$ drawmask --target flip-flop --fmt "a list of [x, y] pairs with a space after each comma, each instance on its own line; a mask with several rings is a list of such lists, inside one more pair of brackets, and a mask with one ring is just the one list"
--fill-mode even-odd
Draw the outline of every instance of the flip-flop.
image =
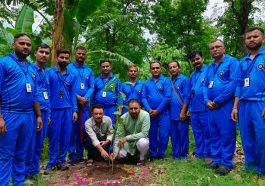
[[89, 159], [87, 162], [86, 166], [89, 167], [93, 166], [93, 159]]

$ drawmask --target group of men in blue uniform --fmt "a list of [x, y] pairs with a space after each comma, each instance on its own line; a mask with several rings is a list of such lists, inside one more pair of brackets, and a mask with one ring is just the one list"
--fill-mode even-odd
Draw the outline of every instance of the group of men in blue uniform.
[[126, 107], [130, 99], [138, 99], [141, 104], [150, 115], [151, 123], [149, 132], [150, 148], [149, 152], [150, 160], [165, 158], [165, 153], [170, 135], [172, 142], [172, 158], [182, 159], [188, 157], [189, 145], [188, 125], [190, 117], [196, 146], [195, 153], [196, 158], [209, 158], [213, 159], [206, 167], [214, 169], [217, 174], [226, 175], [233, 167], [233, 158], [236, 141], [236, 123], [238, 121], [244, 150], [246, 170], [254, 170], [259, 174], [265, 174], [265, 87], [263, 82], [265, 78], [265, 49], [262, 45], [264, 41], [264, 31], [260, 28], [255, 27], [247, 30], [245, 34], [245, 44], [250, 53], [238, 63], [237, 59], [225, 53], [224, 43], [218, 39], [212, 41], [209, 45], [209, 49], [214, 61], [207, 67], [204, 63], [203, 54], [199, 51], [193, 51], [188, 58], [195, 69], [189, 79], [182, 74], [179, 62], [174, 60], [168, 63], [168, 69], [172, 78], [166, 78], [162, 73], [162, 64], [158, 61], [150, 62], [150, 70], [151, 76], [145, 83], [138, 79], [139, 68], [135, 65], [128, 66], [128, 81], [123, 83], [113, 75], [111, 62], [105, 59], [100, 61], [101, 75], [95, 79], [92, 70], [84, 64], [86, 56], [86, 47], [77, 47], [74, 54], [75, 59], [70, 65], [70, 51], [63, 49], [57, 49], [57, 66], [50, 68], [45, 68], [45, 64], [48, 62], [51, 50], [47, 44], [40, 44], [35, 50], [36, 61], [32, 64], [26, 59], [31, 51], [31, 38], [26, 34], [19, 34], [15, 36], [13, 46], [14, 52], [0, 59], [1, 112], [0, 119], [0, 185], [8, 185], [11, 176], [13, 185], [23, 185], [25, 176], [32, 176], [40, 172], [40, 158], [44, 139], [47, 133], [49, 140], [49, 161], [46, 166], [45, 174], [49, 174], [54, 169], [67, 170], [66, 156], [67, 152], [71, 165], [83, 161], [83, 150], [86, 139], [84, 124], [89, 117], [89, 104], [102, 104], [106, 115], [111, 118], [115, 127], [116, 120], [114, 112], [119, 111], [123, 113], [127, 111]]

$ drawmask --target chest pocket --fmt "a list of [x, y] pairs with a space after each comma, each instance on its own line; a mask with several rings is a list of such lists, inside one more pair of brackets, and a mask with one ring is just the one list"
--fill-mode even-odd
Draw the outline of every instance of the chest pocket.
[[225, 66], [221, 68], [217, 73], [218, 73], [218, 77], [222, 80], [225, 81], [230, 79], [230, 71], [229, 66]]

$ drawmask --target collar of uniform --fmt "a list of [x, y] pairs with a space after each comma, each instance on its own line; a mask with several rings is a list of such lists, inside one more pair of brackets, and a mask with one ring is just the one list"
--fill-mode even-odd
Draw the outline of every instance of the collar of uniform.
[[[58, 66], [55, 66], [54, 68], [55, 72], [60, 72], [58, 68]], [[66, 71], [65, 74], [68, 74], [68, 69], [66, 67]]]
[[[103, 115], [102, 121], [100, 125], [104, 124], [103, 125], [106, 123], [107, 123], [107, 122], [104, 116]], [[93, 117], [92, 118], [92, 124], [95, 125], [96, 125], [96, 123]]]
[[[261, 55], [263, 54], [264, 56], [265, 52], [265, 47], [262, 46], [261, 50], [259, 52], [256, 56]], [[248, 53], [246, 56], [247, 61], [248, 60], [252, 60], [250, 58], [251, 53]]]
[[194, 71], [198, 72], [202, 72], [206, 67], [207, 69], [207, 65], [203, 64], [203, 66], [199, 69], [201, 70], [197, 70], [197, 69]]
[[85, 66], [84, 62], [81, 67], [79, 65], [76, 61], [74, 61], [72, 62], [75, 67], [80, 68], [82, 68], [80, 67], [84, 68]]
[[[12, 59], [22, 63], [20, 60], [20, 59], [17, 58], [13, 53], [9, 53], [9, 57], [13, 58]], [[30, 64], [29, 60], [26, 58], [25, 60], [26, 64]]]
[[[139, 84], [140, 82], [140, 80], [138, 78], [135, 83], [135, 84]], [[130, 83], [130, 79], [129, 79], [125, 82]]]
[[171, 76], [171, 80], [174, 80], [175, 82], [175, 80], [183, 78], [184, 75], [181, 73], [179, 73], [176, 79], [172, 79], [174, 78]]
[[[109, 79], [113, 79], [114, 77], [114, 75], [111, 71], [109, 78]], [[102, 74], [101, 72], [100, 77], [102, 79], [104, 79]]]
[[[226, 54], [224, 54], [224, 56], [222, 60], [223, 61], [219, 61], [221, 62], [217, 65], [221, 65], [219, 64], [227, 62], [228, 55]], [[217, 60], [214, 60], [211, 64], [211, 66], [216, 66], [215, 61]]]
[[[161, 74], [160, 73], [159, 77], [156, 82], [164, 78], [165, 77]], [[154, 81], [153, 77], [151, 77], [150, 80]]]
[[[43, 70], [37, 65], [36, 66], [36, 62], [32, 63], [33, 68], [34, 68], [38, 71], [39, 71]], [[45, 68], [44, 67], [44, 69], [45, 69]]]

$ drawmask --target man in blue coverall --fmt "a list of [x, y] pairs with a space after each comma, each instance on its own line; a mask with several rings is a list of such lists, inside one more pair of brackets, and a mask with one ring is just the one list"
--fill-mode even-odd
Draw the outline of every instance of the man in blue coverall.
[[239, 66], [237, 82], [237, 86], [235, 96], [236, 96], [232, 113], [232, 119], [239, 122], [240, 131], [243, 147], [245, 159], [245, 169], [248, 171], [252, 169], [256, 171], [259, 174], [265, 175], [265, 86], [264, 82], [265, 78], [265, 47], [262, 46], [265, 40], [264, 34], [264, 30], [258, 27], [254, 27], [246, 30], [245, 35], [245, 44], [250, 53], [242, 59]]
[[224, 44], [221, 40], [217, 39], [210, 42], [209, 47], [210, 52], [214, 60], [209, 66], [206, 72], [204, 86], [203, 90], [204, 100], [209, 109], [209, 116], [208, 120], [211, 139], [211, 156], [212, 162], [207, 166], [210, 168], [215, 169], [215, 173], [222, 175], [228, 174], [233, 167], [233, 157], [235, 149], [236, 139], [236, 126], [234, 122], [231, 118], [230, 114], [233, 107], [234, 96], [236, 85], [236, 73], [239, 63], [237, 59], [226, 54]]
[[[50, 121], [50, 113], [49, 90], [48, 77], [49, 69], [46, 69], [45, 66], [49, 59], [51, 51], [50, 47], [46, 44], [42, 43], [36, 47], [34, 54], [36, 58], [36, 62], [32, 64], [32, 70], [31, 72], [35, 75], [36, 83], [38, 87], [38, 92], [40, 99], [40, 106], [43, 123], [43, 125], [42, 130], [38, 131], [34, 131], [31, 139], [26, 158], [26, 161], [25, 176], [28, 177], [34, 176], [40, 172], [40, 158], [43, 146], [43, 142], [47, 132], [48, 124]], [[34, 122], [36, 125], [36, 117], [34, 117]]]
[[211, 151], [211, 142], [208, 124], [208, 108], [204, 101], [203, 94], [203, 90], [202, 92], [206, 72], [208, 67], [204, 64], [204, 59], [201, 51], [195, 50], [189, 54], [188, 58], [192, 65], [195, 69], [190, 76], [189, 83], [189, 91], [188, 95], [190, 95], [189, 106], [189, 110], [194, 137], [196, 146], [195, 151], [195, 156], [198, 158], [209, 158]]
[[[142, 98], [142, 96], [143, 82], [137, 78], [139, 69], [137, 68], [139, 67], [133, 64], [128, 67], [128, 74], [129, 78], [127, 82], [124, 82], [121, 86], [121, 92], [123, 92], [124, 93], [126, 97], [124, 101], [120, 98], [119, 104], [121, 104], [128, 107], [128, 104], [129, 100], [133, 99], [138, 99], [141, 104]], [[122, 113], [123, 114], [129, 111], [128, 110], [128, 109], [124, 107], [123, 106]]]
[[90, 99], [94, 91], [94, 75], [92, 71], [88, 66], [84, 64], [86, 57], [86, 48], [81, 46], [76, 48], [74, 53], [75, 61], [74, 61], [66, 67], [76, 76], [76, 84], [78, 112], [78, 119], [76, 123], [72, 126], [72, 130], [70, 143], [68, 151], [70, 160], [72, 165], [76, 163], [82, 162], [84, 161], [83, 156], [83, 144], [85, 136], [85, 128], [84, 123], [89, 117], [89, 105]]
[[170, 124], [171, 128], [170, 129], [172, 145], [172, 156], [173, 158], [182, 159], [186, 158], [188, 154], [189, 146], [188, 123], [186, 116], [188, 104], [188, 81], [187, 77], [182, 74], [181, 73], [180, 65], [178, 61], [175, 60], [168, 63], [168, 69], [170, 73], [172, 76], [170, 80], [171, 85], [171, 89], [170, 114]]
[[170, 128], [170, 123], [169, 102], [171, 97], [171, 93], [170, 82], [166, 77], [161, 74], [162, 70], [161, 64], [159, 61], [155, 61], [150, 64], [150, 71], [152, 75], [146, 82], [143, 88], [142, 102], [145, 108], [150, 114], [150, 128], [149, 132], [150, 146], [149, 152], [151, 161], [155, 159], [160, 159], [165, 157], [165, 153], [168, 143]]
[[78, 109], [77, 107], [76, 92], [76, 76], [70, 72], [67, 68], [67, 66], [70, 62], [70, 52], [67, 50], [61, 48], [57, 50], [57, 66], [53, 67], [50, 71], [48, 80], [49, 80], [51, 111], [51, 122], [48, 127], [49, 149], [49, 161], [46, 166], [45, 175], [49, 174], [56, 167], [60, 170], [64, 171], [69, 169], [66, 163], [66, 155], [68, 148], [70, 140], [72, 125], [72, 121], [76, 122], [78, 117], [77, 113]]
[[35, 81], [35, 77], [30, 70], [31, 66], [29, 61], [25, 58], [31, 53], [31, 38], [26, 34], [22, 33], [14, 36], [13, 48], [14, 52], [4, 57], [0, 58], [0, 88], [1, 101], [0, 124], [0, 186], [9, 186], [10, 177], [12, 176], [12, 184], [15, 186], [20, 186], [24, 185], [24, 180], [25, 160], [32, 133], [35, 129], [34, 126], [36, 126], [33, 122], [34, 113], [33, 108], [34, 107], [37, 119], [37, 130], [40, 130], [42, 126], [42, 121], [38, 95]]
[[121, 84], [120, 80], [113, 75], [112, 70], [112, 66], [110, 61], [106, 59], [104, 59], [100, 61], [100, 65], [101, 75], [95, 79], [94, 90], [94, 96], [92, 100], [91, 99], [91, 104], [99, 104], [103, 106], [104, 108], [104, 114], [112, 119], [113, 126], [115, 129], [116, 118], [114, 114], [113, 113], [117, 111], [117, 105], [120, 92], [120, 88]]

